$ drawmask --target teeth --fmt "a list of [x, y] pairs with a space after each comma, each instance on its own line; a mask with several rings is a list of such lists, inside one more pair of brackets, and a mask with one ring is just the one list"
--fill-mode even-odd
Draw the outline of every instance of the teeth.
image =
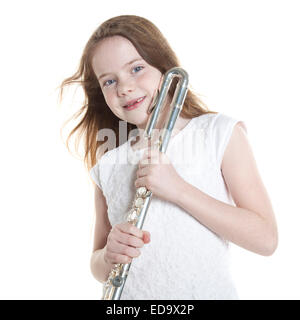
[[126, 106], [128, 107], [136, 103], [141, 101], [141, 99], [142, 101], [144, 97], [137, 99], [135, 102], [129, 105]]

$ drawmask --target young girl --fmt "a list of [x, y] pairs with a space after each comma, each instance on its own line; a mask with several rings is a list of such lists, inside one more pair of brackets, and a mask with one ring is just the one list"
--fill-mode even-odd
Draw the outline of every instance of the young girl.
[[[71, 134], [79, 130], [85, 138], [85, 162], [95, 183], [95, 196], [96, 216], [93, 252], [91, 258], [91, 272], [99, 282], [105, 283], [112, 268], [118, 263], [132, 263], [121, 299], [239, 299], [231, 277], [228, 250], [229, 242], [261, 255], [270, 256], [277, 247], [277, 228], [272, 206], [260, 176], [247, 138], [245, 124], [225, 114], [209, 111], [196, 94], [188, 90], [184, 105], [173, 130], [166, 155], [146, 146], [141, 136], [149, 118], [149, 107], [162, 82], [162, 78], [166, 71], [180, 65], [175, 53], [155, 25], [140, 16], [125, 15], [108, 19], [94, 32], [85, 47], [78, 71], [62, 83], [61, 94], [64, 86], [78, 81], [84, 89], [86, 100], [81, 112], [85, 115]], [[125, 218], [132, 205], [137, 187], [146, 186], [153, 195], [142, 231], [127, 222]], [[175, 91], [176, 81], [173, 82], [156, 129], [161, 129]], [[96, 135], [106, 129], [103, 134], [108, 136], [108, 144]], [[123, 136], [124, 123], [128, 126]]]

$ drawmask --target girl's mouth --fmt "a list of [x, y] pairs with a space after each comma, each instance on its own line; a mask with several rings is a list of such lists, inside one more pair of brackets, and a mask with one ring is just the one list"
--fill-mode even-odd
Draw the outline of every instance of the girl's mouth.
[[124, 108], [128, 111], [130, 111], [136, 108], [144, 101], [145, 97], [145, 96], [139, 99], [133, 104]]

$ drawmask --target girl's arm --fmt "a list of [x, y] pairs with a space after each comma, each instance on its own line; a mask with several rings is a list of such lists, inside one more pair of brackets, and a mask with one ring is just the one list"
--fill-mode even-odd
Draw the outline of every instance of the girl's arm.
[[93, 251], [90, 262], [90, 267], [92, 274], [96, 280], [103, 284], [107, 281], [109, 274], [115, 265], [111, 264], [110, 264], [106, 262], [104, 258], [104, 254], [106, 249], [106, 244], [104, 248]]
[[90, 267], [93, 277], [102, 283], [105, 283], [111, 270], [114, 265], [107, 263], [104, 259], [104, 254], [106, 249], [107, 237], [112, 227], [111, 226], [107, 214], [107, 206], [106, 201], [101, 189], [95, 184], [94, 200], [95, 198], [95, 208], [96, 214], [95, 219], [94, 242], [93, 250], [90, 261]]
[[176, 198], [175, 203], [181, 207], [201, 223], [221, 237], [230, 241], [246, 249], [265, 256], [272, 255], [277, 246], [278, 240], [277, 225], [271, 203], [258, 171], [254, 157], [246, 135], [242, 126], [238, 123], [234, 128], [233, 132], [223, 157], [223, 161], [221, 167], [224, 179], [235, 203], [236, 207], [215, 199], [182, 179], [179, 184], [178, 191]]

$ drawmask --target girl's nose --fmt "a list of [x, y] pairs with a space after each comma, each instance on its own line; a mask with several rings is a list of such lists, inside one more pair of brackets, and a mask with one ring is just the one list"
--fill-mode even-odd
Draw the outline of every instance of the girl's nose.
[[126, 93], [130, 92], [134, 91], [135, 87], [135, 84], [133, 80], [126, 79], [125, 81], [119, 82], [118, 89], [118, 90], [119, 95], [128, 94]]

